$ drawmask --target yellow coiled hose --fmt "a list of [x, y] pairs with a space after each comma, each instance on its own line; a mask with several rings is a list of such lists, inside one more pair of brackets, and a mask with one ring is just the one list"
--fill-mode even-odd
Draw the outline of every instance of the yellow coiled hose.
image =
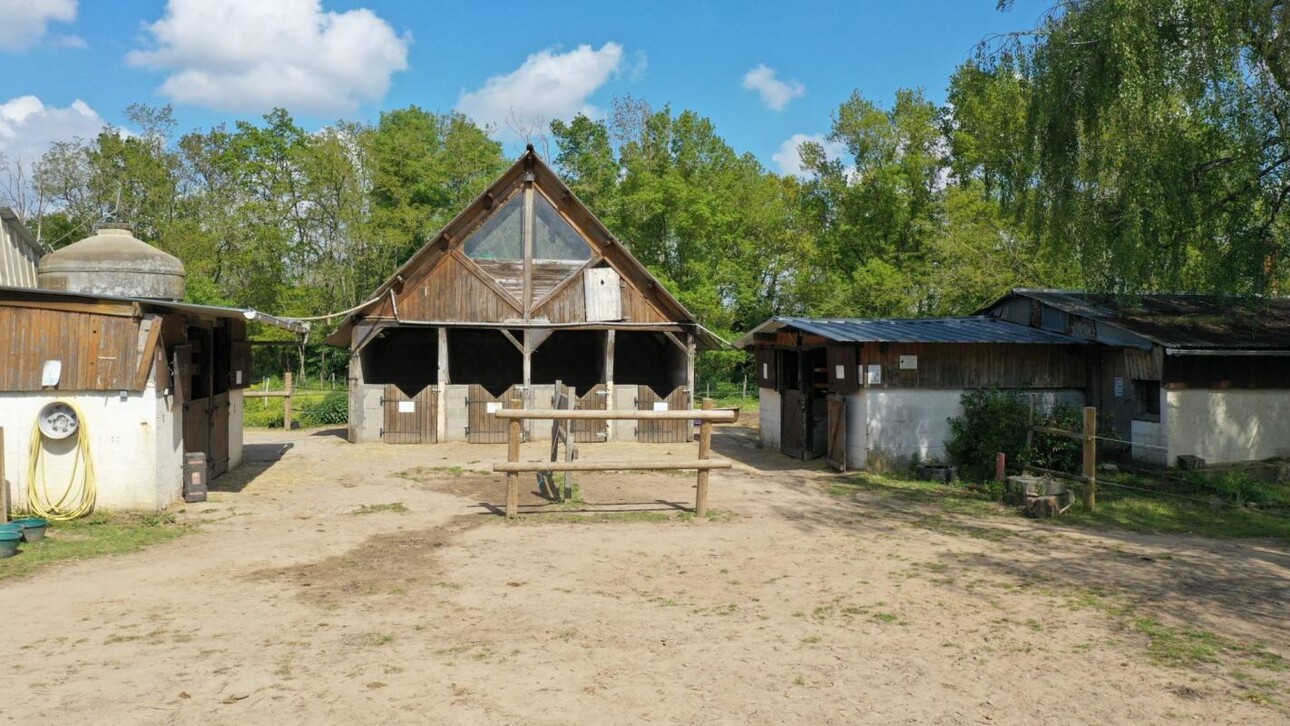
[[68, 403], [79, 421], [77, 436], [77, 454], [70, 477], [65, 488], [56, 501], [50, 496], [42, 462], [43, 438], [39, 424], [39, 415], [32, 431], [27, 476], [27, 507], [30, 512], [47, 520], [64, 521], [83, 517], [92, 511], [96, 501], [97, 489], [86, 419], [74, 404]]

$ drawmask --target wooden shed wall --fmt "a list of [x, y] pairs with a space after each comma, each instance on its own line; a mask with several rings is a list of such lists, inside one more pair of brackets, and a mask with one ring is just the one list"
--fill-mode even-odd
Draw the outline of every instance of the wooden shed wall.
[[22, 307], [0, 306], [0, 349], [8, 359], [0, 367], [0, 391], [40, 391], [43, 366], [46, 360], [62, 360], [62, 369], [58, 390], [67, 391], [138, 390], [139, 370], [146, 354], [149, 367], [152, 360], [141, 339], [139, 319], [133, 317]]
[[[882, 365], [882, 383], [871, 388], [1084, 388], [1087, 378], [1086, 346], [1072, 345], [976, 344], [889, 344], [865, 343], [860, 353], [860, 365]], [[901, 355], [917, 355], [917, 369], [902, 370], [899, 364]]]

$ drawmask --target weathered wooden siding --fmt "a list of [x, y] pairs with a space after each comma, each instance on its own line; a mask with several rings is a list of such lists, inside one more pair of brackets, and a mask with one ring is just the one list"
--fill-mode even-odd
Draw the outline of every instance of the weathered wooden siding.
[[46, 360], [62, 360], [62, 370], [58, 391], [138, 390], [137, 381], [144, 340], [140, 339], [139, 320], [132, 317], [21, 307], [0, 306], [0, 350], [6, 351], [7, 359], [0, 366], [0, 391], [40, 391], [42, 370]]
[[545, 318], [554, 323], [584, 322], [586, 318], [584, 279], [579, 275], [553, 297], [534, 312], [534, 318]]
[[[862, 345], [859, 365], [880, 365], [882, 382], [871, 388], [1083, 388], [1088, 375], [1085, 346], [1065, 345], [928, 344], [885, 344], [870, 343]], [[903, 354], [917, 356], [917, 369], [901, 370], [900, 358]]]
[[639, 323], [665, 323], [672, 322], [647, 300], [645, 296], [628, 282], [623, 281], [622, 301], [624, 320]]
[[[412, 320], [457, 321], [498, 321], [520, 317], [522, 313], [516, 305], [501, 295], [463, 262], [452, 254], [441, 259], [432, 271], [416, 284], [406, 286], [396, 296], [399, 317]], [[380, 317], [395, 317], [395, 311], [387, 296], [369, 314]]]

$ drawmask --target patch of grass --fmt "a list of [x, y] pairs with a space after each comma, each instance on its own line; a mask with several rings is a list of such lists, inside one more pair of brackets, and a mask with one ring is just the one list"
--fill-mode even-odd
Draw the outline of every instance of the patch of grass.
[[55, 563], [132, 552], [179, 537], [193, 530], [190, 526], [177, 523], [174, 514], [162, 513], [101, 513], [77, 520], [51, 523], [44, 541], [32, 544], [23, 544], [18, 555], [0, 561], [0, 580], [28, 575]]
[[1177, 667], [1193, 667], [1199, 664], [1216, 662], [1219, 655], [1228, 649], [1228, 644], [1224, 639], [1210, 632], [1198, 629], [1174, 627], [1162, 624], [1156, 618], [1138, 618], [1133, 623], [1133, 627], [1149, 639], [1147, 650], [1149, 658], [1159, 663]]
[[878, 612], [873, 614], [873, 618], [879, 622], [890, 624], [898, 621], [899, 617], [895, 614], [883, 612]]
[[[1120, 489], [1109, 485], [1097, 487], [1097, 507], [1091, 512], [1078, 503], [1057, 521], [1092, 527], [1120, 529], [1143, 532], [1188, 534], [1214, 538], [1267, 538], [1290, 542], [1290, 509], [1264, 509], [1230, 505], [1217, 499], [1208, 503], [1173, 497], [1163, 493]], [[1132, 485], [1150, 488], [1149, 482], [1134, 478]]]
[[835, 497], [850, 498], [859, 491], [899, 500], [940, 505], [944, 510], [955, 513], [982, 515], [999, 514], [1002, 510], [1000, 506], [984, 493], [960, 484], [949, 484], [862, 472], [833, 476], [828, 486], [829, 493]]
[[360, 515], [384, 512], [407, 513], [409, 510], [402, 502], [394, 502], [393, 503], [373, 504], [364, 504], [350, 514]]
[[[488, 471], [468, 468], [458, 465], [452, 466], [437, 466], [433, 467], [417, 466], [391, 474], [391, 476], [417, 482], [422, 482], [435, 476], [445, 474], [455, 477], [460, 477], [464, 475], [487, 475], [492, 473]], [[479, 462], [475, 461], [469, 463], [476, 464]]]

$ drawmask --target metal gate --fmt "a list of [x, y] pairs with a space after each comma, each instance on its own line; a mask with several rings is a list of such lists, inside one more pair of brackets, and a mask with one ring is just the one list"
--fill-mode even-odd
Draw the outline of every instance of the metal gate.
[[[604, 420], [576, 420], [571, 423], [575, 443], [595, 443], [607, 440], [608, 428], [608, 422]], [[584, 394], [579, 393], [574, 407], [579, 410], [608, 410], [608, 390], [606, 384], [598, 384]]]
[[804, 396], [801, 391], [794, 389], [784, 389], [781, 394], [781, 452], [791, 457], [802, 458], [805, 450], [805, 420], [806, 416]]
[[434, 386], [427, 386], [414, 396], [409, 397], [396, 385], [386, 384], [382, 401], [384, 416], [381, 434], [384, 443], [393, 444], [424, 444], [437, 443], [437, 416], [438, 392]]
[[[638, 420], [637, 425], [637, 441], [644, 443], [682, 443], [691, 442], [693, 435], [693, 420]], [[667, 410], [687, 410], [691, 408], [689, 393], [685, 387], [678, 387], [665, 397], [661, 397], [648, 386], [638, 386], [637, 403], [637, 410], [656, 410], [665, 405]]]
[[[523, 400], [523, 387], [517, 384], [510, 387], [500, 396], [493, 396], [482, 385], [471, 384], [468, 391], [466, 403], [468, 412], [467, 441], [471, 443], [508, 443], [508, 421], [495, 417], [494, 413], [504, 407], [512, 407], [511, 400], [517, 398]], [[526, 429], [525, 440], [528, 438]]]
[[829, 396], [827, 400], [828, 414], [828, 439], [827, 460], [830, 465], [839, 471], [847, 471], [846, 453], [847, 439], [846, 412], [846, 400], [840, 396]]

